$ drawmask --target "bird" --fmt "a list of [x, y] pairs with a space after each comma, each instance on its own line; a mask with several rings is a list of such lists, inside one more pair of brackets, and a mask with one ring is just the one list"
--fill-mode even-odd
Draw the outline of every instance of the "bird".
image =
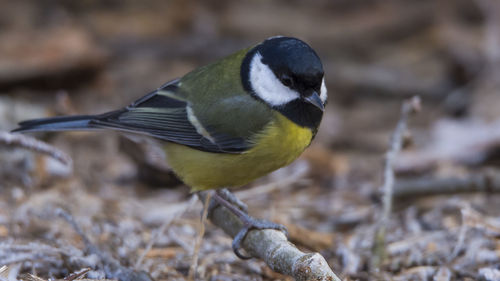
[[13, 132], [29, 132], [83, 130], [111, 130], [146, 135], [160, 140], [167, 160], [176, 175], [195, 192], [215, 189], [214, 198], [241, 219], [245, 226], [233, 240], [233, 250], [239, 258], [248, 258], [239, 252], [243, 240], [249, 230], [268, 228], [285, 230], [283, 226], [251, 217], [238, 206], [238, 200], [222, 190], [241, 186], [293, 162], [310, 144], [316, 135], [323, 116], [327, 99], [323, 65], [317, 53], [306, 43], [298, 38], [282, 36], [273, 36], [255, 45], [236, 52], [213, 63], [198, 68], [179, 78], [166, 83], [160, 87], [125, 107], [98, 115], [61, 116], [23, 121]]

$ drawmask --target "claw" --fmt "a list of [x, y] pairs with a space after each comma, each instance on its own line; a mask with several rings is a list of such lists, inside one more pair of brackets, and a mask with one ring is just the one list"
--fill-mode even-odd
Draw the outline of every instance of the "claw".
[[[234, 252], [239, 258], [244, 259], [249, 259], [253, 257], [249, 256], [245, 256], [239, 251], [242, 247], [242, 243], [249, 231], [253, 229], [274, 229], [282, 231], [288, 238], [288, 232], [285, 226], [268, 221], [256, 219], [250, 216], [243, 210], [235, 206], [234, 199], [234, 194], [232, 199], [228, 200], [225, 198], [229, 196], [220, 191], [216, 191], [214, 198], [219, 203], [225, 207], [238, 217], [243, 223], [243, 227], [234, 238], [232, 243], [232, 247]], [[219, 204], [209, 207], [210, 210], [216, 207]]]
[[245, 260], [250, 259], [253, 257], [244, 255], [240, 252], [242, 242], [245, 237], [250, 229], [250, 228], [246, 226], [242, 228], [234, 238], [232, 243], [232, 247], [233, 251], [237, 257], [238, 256], [241, 259]]
[[282, 228], [276, 229], [279, 230], [285, 235], [287, 239], [289, 238], [289, 234], [287, 228], [283, 225], [281, 225], [277, 224]]
[[256, 219], [250, 216], [243, 218], [239, 218], [243, 220], [244, 224], [242, 228], [234, 238], [232, 243], [232, 247], [234, 252], [239, 258], [244, 259], [249, 259], [253, 257], [248, 256], [242, 255], [240, 251], [242, 243], [249, 231], [255, 229], [273, 229], [282, 231], [288, 238], [288, 232], [285, 226], [268, 221]]

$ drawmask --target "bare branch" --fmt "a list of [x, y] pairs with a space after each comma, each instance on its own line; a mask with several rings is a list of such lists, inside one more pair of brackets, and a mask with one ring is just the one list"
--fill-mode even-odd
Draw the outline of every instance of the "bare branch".
[[[340, 281], [341, 279], [335, 275], [327, 263], [323, 256], [318, 253], [303, 253], [287, 240], [286, 236], [281, 231], [270, 229], [262, 230], [251, 230], [247, 235], [242, 244], [245, 251], [253, 257], [261, 259], [273, 270], [279, 273], [291, 276], [298, 281], [314, 280], [323, 281]], [[212, 223], [224, 230], [227, 234], [233, 237], [238, 233], [244, 224], [233, 214], [225, 208], [218, 207], [212, 209], [208, 215]], [[206, 196], [206, 192], [197, 193], [203, 203]]]

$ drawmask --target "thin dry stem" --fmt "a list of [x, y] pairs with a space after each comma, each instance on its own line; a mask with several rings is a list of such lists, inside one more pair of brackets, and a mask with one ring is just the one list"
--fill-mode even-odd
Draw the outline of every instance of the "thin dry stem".
[[209, 205], [211, 198], [211, 193], [208, 193], [205, 198], [205, 200], [203, 204], [203, 209], [200, 226], [200, 230], [196, 239], [193, 251], [192, 264], [191, 264], [188, 276], [188, 280], [193, 281], [194, 281], [196, 277], [196, 273], [198, 265], [198, 260], [199, 252], [204, 234], [205, 232], [205, 226], [208, 214]]
[[401, 181], [397, 181], [394, 187], [394, 197], [407, 199], [410, 198], [417, 198], [421, 196], [429, 196], [466, 193], [480, 192], [495, 193], [500, 193], [500, 176], [494, 171], [487, 171], [469, 175], [465, 177], [429, 178], [418, 179]]
[[401, 115], [390, 141], [390, 145], [385, 157], [384, 174], [384, 179], [382, 188], [383, 192], [383, 212], [378, 224], [375, 234], [373, 250], [372, 249], [373, 256], [371, 263], [372, 269], [378, 268], [381, 264], [385, 256], [385, 233], [392, 207], [393, 190], [395, 179], [394, 170], [393, 168], [395, 159], [402, 148], [404, 136], [407, 130], [407, 124], [410, 114], [420, 111], [420, 98], [416, 96], [402, 103]]
[[0, 132], [0, 144], [12, 147], [19, 147], [45, 154], [72, 168], [72, 160], [67, 154], [56, 148], [46, 143], [33, 138], [26, 135], [18, 134], [13, 134], [6, 132]]
[[4, 273], [7, 272], [8, 268], [6, 265], [4, 265], [0, 267], [0, 280], [3, 280], [4, 279], [3, 276]]
[[64, 278], [64, 280], [68, 281], [72, 281], [76, 279], [80, 279], [88, 273], [91, 269], [89, 268], [84, 268], [76, 272], [72, 273]]

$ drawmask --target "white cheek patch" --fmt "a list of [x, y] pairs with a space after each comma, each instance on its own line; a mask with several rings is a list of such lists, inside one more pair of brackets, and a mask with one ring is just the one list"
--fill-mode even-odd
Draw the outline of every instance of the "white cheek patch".
[[327, 93], [327, 89], [325, 83], [325, 79], [323, 78], [320, 91], [320, 98], [324, 105], [326, 101], [328, 96]]
[[275, 75], [270, 68], [261, 61], [262, 57], [259, 53], [256, 53], [251, 61], [249, 78], [251, 86], [257, 96], [267, 103], [272, 106], [280, 106], [285, 104], [300, 97], [299, 93], [283, 85], [279, 79]]

